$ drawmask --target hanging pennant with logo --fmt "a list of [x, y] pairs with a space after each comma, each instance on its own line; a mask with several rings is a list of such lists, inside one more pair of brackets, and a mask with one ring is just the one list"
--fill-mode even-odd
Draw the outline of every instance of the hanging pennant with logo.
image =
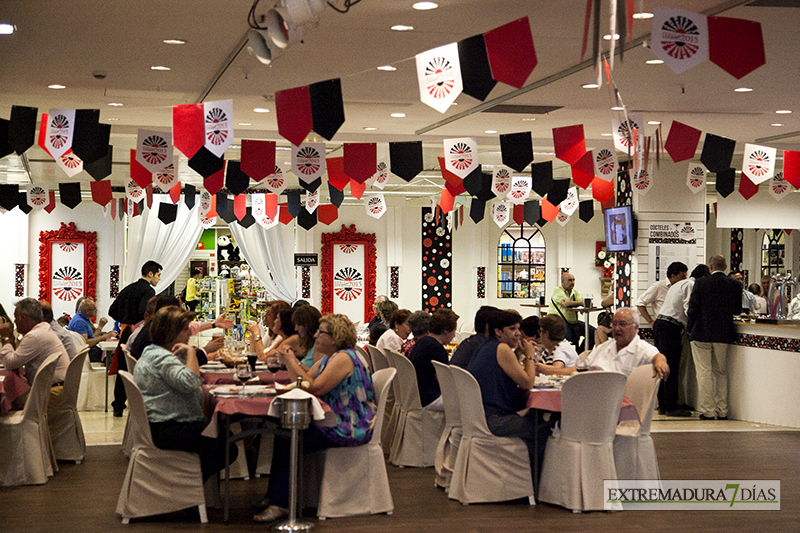
[[45, 148], [57, 162], [61, 156], [71, 149], [72, 143], [74, 137], [75, 109], [50, 109], [48, 115], [49, 119], [47, 125], [47, 130], [45, 138]]
[[466, 178], [472, 171], [478, 168], [477, 147], [477, 143], [475, 139], [471, 138], [457, 138], [443, 140], [445, 157], [445, 169], [462, 179]]
[[81, 172], [84, 166], [82, 160], [70, 150], [69, 151], [56, 158], [57, 165], [66, 173], [68, 177], [72, 177]]
[[457, 44], [456, 42], [421, 53], [416, 56], [416, 65], [421, 102], [442, 113], [446, 112], [462, 91], [463, 87]]
[[145, 197], [145, 193], [144, 189], [139, 186], [133, 179], [128, 179], [125, 186], [126, 198], [133, 202], [139, 202]]
[[517, 176], [512, 178], [510, 190], [507, 197], [509, 200], [515, 204], [521, 204], [529, 197], [532, 186], [532, 178], [528, 176]]
[[506, 198], [511, 188], [512, 174], [512, 169], [503, 165], [498, 165], [493, 168], [492, 185], [491, 189], [497, 198], [502, 199]]
[[567, 198], [559, 204], [560, 211], [568, 217], [572, 216], [577, 209], [579, 201], [578, 198], [578, 191], [576, 187], [569, 187], [567, 194]]
[[234, 134], [233, 125], [232, 100], [219, 100], [221, 101], [206, 102], [204, 104], [205, 140], [204, 145], [206, 149], [218, 157], [222, 158], [226, 150], [232, 143]]
[[212, 195], [204, 188], [200, 188], [199, 200], [200, 210], [204, 215], [208, 213], [212, 206]]
[[175, 167], [175, 162], [174, 162], [158, 172], [153, 173], [153, 184], [159, 188], [163, 192], [167, 192], [172, 189], [177, 182], [178, 174]]
[[686, 183], [688, 188], [695, 194], [705, 189], [706, 183], [706, 176], [707, 172], [705, 167], [701, 163], [691, 162], [688, 167], [687, 179]]
[[150, 172], [155, 174], [172, 164], [173, 156], [172, 136], [170, 132], [163, 132], [139, 129], [138, 133], [136, 155], [136, 160]]
[[746, 143], [744, 152], [742, 173], [746, 175], [755, 185], [770, 179], [774, 175], [776, 155], [777, 149]]
[[375, 193], [364, 197], [364, 203], [367, 215], [378, 220], [385, 213], [387, 209], [383, 193]]
[[306, 183], [311, 183], [326, 172], [325, 147], [325, 143], [306, 143], [296, 146], [292, 145], [291, 170], [301, 180]]
[[[629, 114], [627, 120], [613, 117], [612, 122], [614, 145], [616, 149], [627, 154], [630, 147], [630, 153], [634, 154], [643, 152], [644, 134], [643, 119], [641, 114]], [[635, 140], [637, 141], [638, 147], [631, 146]]]
[[769, 189], [770, 194], [777, 200], [781, 200], [790, 192], [789, 187], [789, 183], [783, 177], [783, 172], [779, 172], [774, 175], [770, 180]]
[[595, 176], [607, 181], [611, 181], [616, 174], [619, 167], [618, 158], [614, 144], [611, 141], [602, 143], [592, 151], [592, 155], [593, 159]]
[[498, 227], [502, 228], [509, 222], [512, 203], [508, 202], [495, 201], [492, 205], [492, 218]]
[[563, 212], [559, 212], [559, 213], [556, 218], [556, 222], [562, 227], [566, 225], [570, 218], [571, 217]]
[[280, 194], [283, 192], [287, 185], [282, 169], [276, 165], [274, 171], [274, 173], [266, 177], [264, 181], [268, 190], [275, 194]]
[[642, 168], [635, 172], [632, 182], [633, 191], [642, 196], [646, 195], [652, 187], [652, 175], [650, 171], [652, 167], [650, 169], [646, 168]]
[[333, 251], [333, 281], [332, 285], [333, 293], [333, 312], [355, 317], [363, 317], [365, 306], [365, 254], [365, 244], [345, 243], [333, 243], [332, 247]]
[[47, 190], [38, 185], [27, 185], [26, 190], [27, 204], [34, 209], [42, 209], [49, 204], [49, 194]]
[[675, 74], [679, 74], [709, 59], [709, 45], [708, 20], [706, 16], [696, 13], [677, 9], [662, 7], [654, 7], [651, 31], [650, 48], [653, 54], [664, 62]]
[[388, 179], [388, 167], [387, 163], [383, 161], [379, 161], [377, 165], [377, 169], [375, 174], [373, 176], [373, 185], [379, 189], [383, 189], [387, 183]]
[[312, 192], [307, 191], [305, 197], [305, 208], [309, 213], [313, 213], [317, 208], [319, 204], [320, 190], [319, 188]]

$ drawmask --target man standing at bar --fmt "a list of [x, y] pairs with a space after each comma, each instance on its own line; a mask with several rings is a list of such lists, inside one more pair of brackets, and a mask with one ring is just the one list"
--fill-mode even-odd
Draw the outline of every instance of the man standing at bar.
[[[668, 266], [666, 274], [668, 279], [661, 280], [654, 283], [637, 299], [636, 306], [640, 314], [651, 327], [654, 325], [655, 317], [658, 317], [661, 308], [665, 300], [667, 293], [672, 285], [687, 278], [688, 268], [683, 262], [673, 262]], [[647, 306], [651, 307], [653, 311], [652, 317], [648, 311]]]
[[[132, 326], [142, 321], [149, 299], [155, 295], [154, 287], [159, 283], [163, 266], [151, 260], [145, 263], [141, 269], [141, 278], [123, 289], [109, 308], [109, 315], [123, 325], [120, 335], [119, 344], [125, 344], [130, 336]], [[115, 417], [121, 417], [126, 403], [126, 396], [122, 380], [116, 380], [112, 405]], [[118, 365], [118, 369], [127, 370], [126, 362], [118, 347], [114, 357]]]
[[[575, 279], [574, 275], [564, 270], [561, 275], [561, 284], [554, 291], [551, 297], [551, 302], [548, 310], [548, 314], [560, 315], [566, 321], [566, 339], [577, 347], [580, 337], [585, 334], [585, 322], [578, 319], [578, 313], [570, 308], [581, 307], [585, 304], [580, 292], [574, 289], [575, 285]], [[578, 349], [581, 353], [584, 348], [589, 349], [593, 348], [593, 343], [595, 328], [590, 325], [588, 339], [584, 339], [584, 341]]]
[[697, 374], [700, 418], [706, 420], [715, 419], [726, 420], [728, 412], [727, 397], [728, 386], [727, 379], [727, 355], [728, 345], [736, 340], [736, 331], [732, 317], [741, 313], [741, 300], [742, 288], [740, 283], [724, 274], [727, 267], [725, 258], [721, 255], [715, 255], [710, 260], [709, 265], [712, 275], [696, 280], [690, 299], [687, 314], [687, 327], [690, 337], [694, 362]]

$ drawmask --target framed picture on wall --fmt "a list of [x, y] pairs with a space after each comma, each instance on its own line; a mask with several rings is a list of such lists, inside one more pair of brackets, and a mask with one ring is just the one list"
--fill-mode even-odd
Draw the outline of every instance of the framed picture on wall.
[[96, 297], [96, 232], [87, 232], [77, 231], [74, 223], [66, 224], [62, 222], [58, 230], [40, 232], [39, 291], [39, 298], [50, 302], [56, 317], [66, 313], [72, 316], [75, 312], [75, 301], [82, 296]]
[[358, 233], [354, 224], [348, 227], [344, 225], [339, 233], [322, 233], [321, 298], [322, 314], [335, 313], [345, 314], [354, 322], [366, 323], [371, 318], [373, 302], [375, 298], [376, 264], [375, 234]]

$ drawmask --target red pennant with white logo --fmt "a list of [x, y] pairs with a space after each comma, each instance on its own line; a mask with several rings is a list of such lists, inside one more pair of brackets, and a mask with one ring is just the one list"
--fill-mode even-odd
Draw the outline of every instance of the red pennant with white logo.
[[45, 149], [50, 153], [52, 157], [58, 161], [61, 156], [71, 149], [75, 128], [75, 109], [50, 109], [48, 115], [47, 130], [45, 140]]
[[220, 100], [222, 101], [206, 102], [204, 104], [205, 144], [204, 145], [207, 149], [218, 157], [223, 157], [224, 153], [232, 143], [234, 134], [233, 127], [233, 123], [232, 100]]
[[143, 129], [139, 129], [138, 132], [136, 154], [136, 160], [150, 172], [154, 174], [160, 172], [168, 166], [172, 164], [173, 156], [172, 136], [171, 132], [163, 132]]
[[291, 170], [299, 179], [305, 183], [311, 183], [326, 172], [325, 143], [311, 143], [305, 142], [298, 146], [292, 145]]
[[746, 143], [744, 152], [742, 173], [748, 177], [755, 185], [770, 179], [775, 173], [776, 149], [764, 146], [757, 145]]
[[416, 63], [421, 102], [444, 114], [463, 90], [463, 85], [457, 45], [456, 42], [421, 53], [416, 56]]

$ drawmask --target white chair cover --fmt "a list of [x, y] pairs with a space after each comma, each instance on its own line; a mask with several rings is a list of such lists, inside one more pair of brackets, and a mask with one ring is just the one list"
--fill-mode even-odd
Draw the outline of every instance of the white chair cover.
[[158, 449], [153, 443], [142, 395], [131, 374], [121, 370], [118, 374], [124, 383], [129, 409], [129, 418], [132, 422], [130, 437], [132, 444], [132, 451], [128, 467], [117, 504], [116, 513], [122, 516], [123, 524], [132, 518], [172, 512], [194, 506], [198, 506], [202, 524], [207, 522], [205, 499], [199, 455], [180, 451]]
[[479, 385], [473, 376], [464, 369], [451, 365], [449, 369], [458, 394], [463, 435], [461, 439], [448, 493], [449, 498], [457, 500], [465, 505], [471, 503], [504, 501], [527, 497], [531, 505], [535, 504], [530, 461], [525, 443], [520, 438], [495, 436], [488, 429]]
[[0, 417], [0, 486], [43, 484], [53, 475], [53, 467], [51, 457], [51, 446], [47, 424], [47, 408], [52, 380], [60, 354], [55, 354], [48, 357], [38, 370], [23, 411], [13, 411], [8, 415]]
[[458, 390], [452, 377], [449, 366], [437, 361], [432, 361], [435, 369], [441, 390], [445, 414], [445, 428], [438, 444], [435, 457], [436, 485], [448, 491], [451, 481], [452, 473], [454, 469], [460, 443], [463, 434], [459, 401]]
[[[394, 390], [396, 385], [393, 384], [390, 388], [387, 397], [386, 404], [386, 408], [384, 412], [384, 421], [380, 437], [383, 449], [386, 453], [391, 450], [393, 437], [396, 426], [396, 420], [397, 414], [395, 413], [396, 397]], [[389, 362], [382, 350], [373, 345], [367, 345], [366, 347], [370, 360], [373, 373], [386, 368], [390, 368]]]
[[654, 445], [650, 433], [651, 423], [657, 397], [656, 393], [659, 385], [659, 379], [653, 376], [653, 370], [651, 365], [645, 365], [637, 368], [628, 376], [625, 395], [635, 406], [641, 420], [620, 421], [617, 427], [614, 443], [614, 455], [617, 475], [617, 479], [660, 479], [660, 475]]
[[435, 455], [439, 440], [444, 429], [444, 412], [422, 409], [415, 370], [412, 363], [405, 357], [388, 349], [386, 353], [390, 365], [398, 371], [394, 389], [397, 403], [395, 409], [397, 415], [391, 450], [389, 458], [391, 463], [398, 466], [428, 467], [435, 465]]
[[356, 346], [355, 349], [356, 354], [359, 358], [371, 376], [374, 372], [369, 354], [362, 348], [360, 346]]
[[387, 358], [381, 350], [375, 346], [371, 345], [367, 345], [367, 350], [369, 354], [372, 364], [373, 372], [376, 372], [385, 368], [389, 368], [390, 365]]
[[[321, 473], [317, 510], [319, 519], [359, 515], [386, 513], [391, 514], [393, 510], [393, 502], [389, 485], [384, 456], [379, 437], [386, 403], [386, 396], [396, 373], [395, 369], [383, 369], [373, 374], [373, 382], [377, 403], [375, 423], [370, 441], [362, 446], [330, 448], [314, 454]], [[304, 464], [304, 469], [313, 475], [313, 469], [309, 467], [313, 460]], [[309, 488], [316, 484], [308, 484]], [[311, 496], [307, 501], [315, 499]]]
[[77, 408], [77, 402], [84, 360], [88, 355], [89, 346], [83, 346], [70, 362], [66, 374], [63, 390], [58, 403], [53, 410], [48, 412], [48, 421], [50, 433], [56, 459], [66, 461], [75, 461], [78, 465], [85, 459], [86, 446], [84, 434]]
[[[123, 437], [122, 446], [123, 453], [129, 458], [133, 447], [132, 446], [130, 438], [131, 419], [128, 417], [126, 424]], [[135, 367], [137, 360], [132, 355], [130, 351], [125, 344], [120, 344], [119, 346], [125, 358], [128, 371], [131, 375], [134, 375]]]
[[613, 443], [626, 381], [625, 374], [614, 372], [588, 372], [575, 375], [565, 381], [561, 393], [562, 414], [559, 433], [548, 438], [539, 488], [539, 500], [554, 504], [576, 511], [593, 510], [603, 510], [603, 479], [616, 479]]
[[77, 400], [77, 411], [104, 411], [106, 408], [106, 379], [108, 382], [109, 400], [113, 400], [113, 393], [116, 377], [116, 375], [108, 376], [105, 367], [103, 363], [91, 363], [88, 357], [84, 360]]

